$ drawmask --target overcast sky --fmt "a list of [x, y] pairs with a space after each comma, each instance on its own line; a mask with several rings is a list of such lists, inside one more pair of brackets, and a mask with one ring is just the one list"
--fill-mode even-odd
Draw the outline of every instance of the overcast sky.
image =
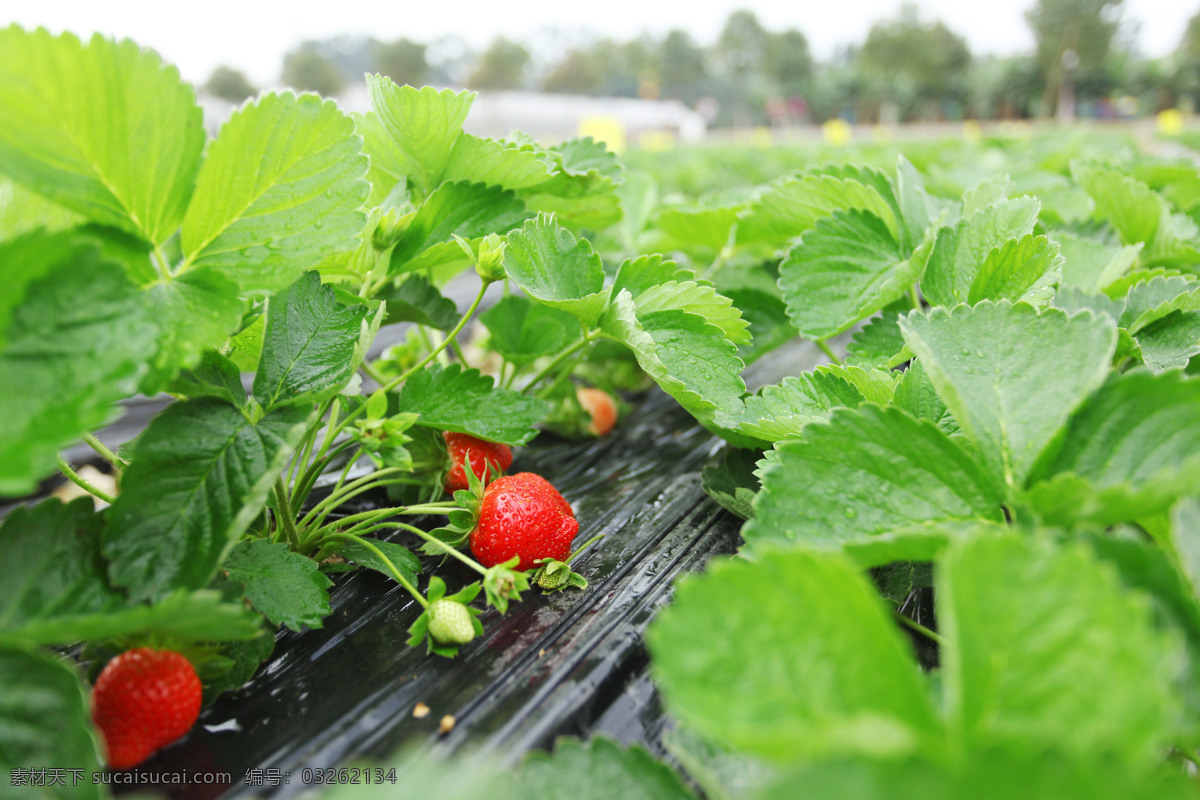
[[[691, 0], [688, 4], [650, 0], [513, 0], [476, 2], [389, 0], [258, 2], [251, 0], [210, 0], [187, 4], [129, 0], [8, 0], [0, 5], [0, 23], [15, 22], [27, 27], [45, 26], [54, 31], [70, 30], [84, 36], [95, 32], [128, 37], [156, 49], [189, 79], [200, 83], [222, 62], [240, 68], [256, 83], [270, 83], [278, 78], [283, 54], [298, 41], [346, 33], [370, 35], [386, 41], [404, 36], [426, 43], [452, 33], [481, 48], [497, 33], [528, 42], [546, 39], [546, 29], [556, 29], [559, 42], [587, 34], [628, 38], [645, 31], [659, 35], [676, 26], [686, 29], [702, 44], [714, 40], [729, 12], [742, 7], [753, 10], [767, 29], [798, 28], [807, 35], [815, 58], [827, 59], [838, 45], [862, 41], [874, 19], [895, 16], [901, 0], [760, 0], [749, 2]], [[923, 19], [939, 18], [967, 40], [973, 52], [1007, 54], [1032, 50], [1033, 40], [1023, 16], [1035, 0], [918, 0]], [[1200, 0], [1125, 0], [1123, 18], [1140, 26], [1135, 40], [1141, 53], [1157, 58], [1175, 49], [1189, 18], [1200, 11]]]

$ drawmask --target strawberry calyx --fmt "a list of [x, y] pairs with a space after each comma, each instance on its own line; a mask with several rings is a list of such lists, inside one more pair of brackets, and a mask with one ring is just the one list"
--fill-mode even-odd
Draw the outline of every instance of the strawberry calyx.
[[505, 562], [488, 568], [482, 581], [487, 603], [495, 608], [502, 614], [506, 614], [509, 600], [520, 600], [520, 592], [530, 589], [529, 577], [525, 573], [514, 569], [520, 562], [520, 556], [515, 556]]
[[538, 559], [534, 563], [540, 565], [532, 576], [532, 581], [546, 593], [559, 591], [571, 587], [582, 590], [588, 588], [588, 581], [580, 574], [571, 570], [570, 564], [580, 553], [592, 544], [602, 538], [605, 534], [598, 534], [587, 541], [573, 552], [564, 561], [550, 558]]
[[[442, 543], [456, 549], [460, 549], [467, 543], [470, 533], [476, 525], [486, 483], [476, 474], [468, 458], [464, 463], [464, 472], [469, 488], [453, 492], [453, 498], [460, 508], [448, 513], [448, 525], [430, 531], [430, 535]], [[421, 552], [428, 555], [445, 555], [445, 549], [438, 543], [427, 541], [420, 548]], [[488, 463], [489, 474], [488, 479], [489, 483], [501, 475], [494, 464]]]
[[477, 618], [481, 611], [467, 605], [481, 592], [481, 586], [478, 582], [470, 584], [452, 595], [446, 595], [446, 583], [438, 576], [431, 576], [426, 596], [427, 603], [423, 612], [413, 623], [408, 630], [409, 635], [408, 646], [415, 646], [425, 641], [427, 645], [427, 652], [450, 658], [456, 656], [460, 646], [469, 642], [483, 633], [483, 627]]

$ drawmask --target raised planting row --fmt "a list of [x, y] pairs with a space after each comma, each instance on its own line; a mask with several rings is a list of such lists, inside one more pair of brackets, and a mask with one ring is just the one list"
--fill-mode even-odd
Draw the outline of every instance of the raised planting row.
[[[57, 470], [96, 498], [23, 504], [0, 523], [5, 594], [0, 603], [0, 764], [11, 786], [38, 780], [46, 793], [97, 797], [103, 785], [45, 786], [45, 769], [130, 768], [189, 731], [203, 704], [248, 682], [273, 649], [275, 629], [319, 629], [332, 611], [329, 574], [364, 568], [384, 575], [415, 604], [404, 613], [410, 643], [440, 657], [484, 653], [483, 626], [533, 591], [587, 590], [569, 555], [606, 552], [580, 494], [571, 506], [543, 476], [510, 470], [513, 452], [546, 429], [587, 440], [611, 429], [624, 393], [654, 382], [728, 448], [704, 473], [704, 490], [745, 522], [741, 555], [686, 581], [647, 634], [653, 673], [676, 725], [665, 747], [708, 796], [1186, 797], [1200, 734], [1200, 381], [1192, 377], [1200, 349], [1200, 177], [1194, 164], [1116, 149], [988, 154], [988, 176], [952, 191], [969, 161], [807, 167], [766, 186], [660, 205], [651, 178], [628, 175], [599, 143], [480, 139], [461, 131], [474, 95], [368, 80], [373, 112], [349, 116], [314, 95], [267, 94], [242, 106], [209, 142], [190, 86], [136, 44], [7, 29], [0, 38], [0, 263], [7, 289], [0, 301], [0, 493], [20, 498]], [[531, 788], [685, 797], [692, 788], [642, 749], [567, 742], [499, 778], [488, 763], [397, 768], [406, 790], [448, 772], [465, 786], [507, 779]], [[747, 393], [743, 369], [798, 336], [818, 343], [832, 362]], [[133, 393], [175, 396], [136, 439], [115, 451], [94, 434]], [[82, 439], [116, 484], [103, 488], [59, 454]], [[410, 323], [403, 341], [368, 359], [381, 325]], [[916, 621], [909, 610], [933, 588], [936, 618]], [[443, 290], [467, 280], [471, 301], [457, 305]], [[922, 641], [923, 670], [908, 637]]]

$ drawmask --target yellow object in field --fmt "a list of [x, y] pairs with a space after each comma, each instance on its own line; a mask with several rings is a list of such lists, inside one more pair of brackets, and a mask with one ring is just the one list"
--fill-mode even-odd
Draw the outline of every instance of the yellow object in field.
[[609, 116], [587, 116], [580, 120], [578, 131], [580, 137], [590, 137], [599, 142], [603, 142], [610, 151], [619, 152], [626, 149], [626, 129], [619, 119]]
[[823, 125], [822, 129], [825, 142], [836, 147], [840, 147], [849, 144], [853, 136], [852, 128], [846, 121], [839, 118], [827, 120]]
[[964, 140], [974, 143], [980, 141], [983, 136], [983, 129], [979, 122], [975, 120], [964, 120], [962, 127], [962, 133]]
[[670, 150], [674, 148], [677, 142], [677, 138], [673, 132], [668, 130], [660, 130], [658, 131], [647, 131], [642, 133], [638, 139], [639, 147], [644, 150], [658, 152]]
[[1157, 118], [1157, 129], [1160, 134], [1166, 136], [1176, 136], [1184, 133], [1184, 117], [1182, 113], [1179, 109], [1167, 109], [1158, 113]]
[[763, 126], [757, 126], [752, 130], [750, 140], [753, 146], [760, 148], [768, 148], [772, 146], [774, 142], [774, 138], [770, 128]]

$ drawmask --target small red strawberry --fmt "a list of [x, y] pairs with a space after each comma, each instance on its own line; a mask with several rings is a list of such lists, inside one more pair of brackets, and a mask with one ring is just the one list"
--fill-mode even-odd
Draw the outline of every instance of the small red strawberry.
[[110, 766], [115, 769], [127, 769], [141, 763], [154, 752], [184, 736], [196, 721], [201, 707], [202, 685], [193, 667], [186, 657], [173, 651], [138, 648], [121, 654], [108, 663], [102, 671], [93, 689], [92, 720], [103, 736]]
[[451, 466], [444, 477], [444, 487], [447, 493], [469, 489], [464, 464], [468, 457], [471, 470], [486, 484], [493, 468], [502, 472], [508, 469], [514, 460], [509, 446], [484, 440], [462, 433], [443, 432], [451, 462]]
[[594, 436], [603, 436], [610, 432], [616, 423], [618, 414], [616, 404], [612, 396], [603, 390], [596, 388], [579, 388], [576, 393], [577, 400], [592, 419], [585, 429]]
[[484, 489], [478, 511], [476, 524], [469, 537], [471, 552], [484, 567], [491, 567], [518, 556], [520, 560], [514, 569], [525, 570], [535, 567], [535, 560], [549, 558], [561, 561], [568, 557], [571, 543], [578, 532], [579, 525], [569, 504], [551, 484], [539, 475], [531, 473], [519, 473], [497, 479]]

